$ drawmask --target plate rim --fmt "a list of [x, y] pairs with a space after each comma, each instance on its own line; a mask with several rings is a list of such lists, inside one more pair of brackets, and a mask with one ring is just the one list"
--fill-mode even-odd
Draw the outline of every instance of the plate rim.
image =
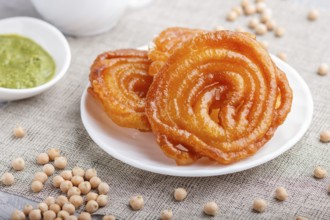
[[[119, 160], [124, 163], [139, 169], [150, 172], [158, 174], [173, 176], [188, 177], [202, 177], [217, 176], [235, 173], [250, 169], [258, 166], [268, 162], [276, 158], [293, 147], [304, 135], [307, 131], [311, 124], [313, 118], [314, 106], [313, 99], [309, 88], [307, 84], [297, 71], [287, 63], [281, 60], [277, 57], [271, 54], [270, 55], [275, 63], [283, 65], [299, 80], [298, 84], [307, 94], [306, 100], [310, 107], [308, 109], [307, 113], [307, 117], [297, 133], [284, 144], [284, 145], [273, 152], [250, 162], [245, 166], [238, 167], [231, 170], [229, 169], [222, 172], [221, 173], [221, 169], [209, 170], [205, 169], [197, 171], [191, 170], [177, 170], [173, 169], [156, 167], [152, 167], [136, 160], [133, 160], [113, 151], [109, 151], [104, 145], [107, 145], [103, 141], [98, 138], [91, 129], [86, 128], [86, 123], [88, 123], [86, 117], [87, 113], [83, 106], [86, 104], [87, 96], [87, 89], [84, 89], [84, 91], [81, 97], [80, 107], [80, 111], [82, 122], [86, 130], [90, 137], [97, 145], [111, 156]], [[85, 88], [86, 88], [90, 85], [89, 82]]]

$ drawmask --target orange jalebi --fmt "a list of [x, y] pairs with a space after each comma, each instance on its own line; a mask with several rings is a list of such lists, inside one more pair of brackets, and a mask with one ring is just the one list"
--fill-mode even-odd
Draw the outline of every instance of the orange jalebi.
[[145, 98], [153, 78], [152, 76], [148, 75], [148, 70], [151, 63], [147, 56], [147, 52], [131, 49], [106, 52], [98, 56], [91, 67], [90, 78], [91, 85], [89, 91], [100, 100], [108, 116], [119, 126], [138, 129], [142, 131], [150, 131], [151, 128], [145, 113]]
[[166, 155], [174, 159], [180, 165], [192, 163], [201, 157], [207, 157], [222, 164], [229, 164], [252, 155], [272, 137], [276, 129], [285, 119], [291, 108], [292, 94], [284, 73], [275, 66], [269, 55], [256, 40], [245, 34], [231, 31], [220, 31], [201, 34], [183, 44], [172, 54], [158, 74], [156, 75], [147, 95], [146, 112], [153, 131], [157, 137], [157, 141]]

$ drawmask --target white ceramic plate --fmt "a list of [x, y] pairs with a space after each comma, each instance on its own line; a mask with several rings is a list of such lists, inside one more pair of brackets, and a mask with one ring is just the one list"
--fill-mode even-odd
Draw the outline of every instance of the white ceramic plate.
[[295, 145], [302, 137], [308, 128], [311, 122], [313, 113], [313, 103], [311, 94], [307, 85], [295, 70], [286, 63], [274, 56], [272, 58], [278, 66], [281, 69], [286, 73], [294, 95], [291, 111], [283, 125], [278, 128], [273, 138], [253, 156], [233, 164], [229, 165], [219, 165], [206, 159], [189, 166], [177, 166], [173, 160], [166, 157], [157, 144], [153, 133], [144, 133], [133, 129], [123, 128], [118, 126], [111, 121], [103, 110], [101, 105], [85, 90], [81, 99], [81, 115], [84, 126], [92, 139], [105, 151], [112, 156], [132, 166], [148, 171], [161, 174], [176, 176], [188, 176], [192, 177], [213, 176], [232, 173], [252, 168], [267, 162], [277, 157]]

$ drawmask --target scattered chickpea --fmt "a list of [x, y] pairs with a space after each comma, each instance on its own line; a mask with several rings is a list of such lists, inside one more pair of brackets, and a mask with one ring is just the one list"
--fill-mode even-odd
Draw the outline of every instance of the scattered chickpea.
[[70, 197], [69, 202], [75, 206], [75, 208], [77, 208], [83, 204], [83, 198], [79, 195], [74, 195]]
[[277, 52], [277, 57], [284, 61], [287, 61], [287, 54], [283, 52], [279, 52], [278, 54]]
[[84, 195], [90, 192], [91, 188], [91, 186], [90, 182], [86, 181], [85, 181], [81, 183], [80, 183], [78, 187], [80, 189], [81, 193], [82, 194]]
[[176, 201], [180, 201], [184, 200], [187, 196], [187, 191], [183, 188], [178, 188], [174, 190], [174, 197]]
[[99, 206], [102, 207], [106, 205], [108, 201], [108, 196], [106, 195], [100, 195], [96, 198], [98, 199], [96, 200]]
[[161, 220], [171, 220], [173, 216], [173, 214], [172, 210], [163, 210], [161, 213]]
[[43, 203], [39, 203], [37, 206], [38, 210], [39, 208], [42, 213], [43, 213], [48, 210], [48, 205], [46, 203], [42, 202]]
[[236, 12], [238, 16], [242, 14], [243, 12], [243, 10], [241, 6], [236, 6], [232, 8], [233, 9], [231, 10]]
[[96, 202], [98, 195], [98, 194], [94, 192], [89, 192], [86, 196], [86, 201], [95, 200]]
[[260, 21], [263, 23], [266, 23], [271, 20], [271, 15], [268, 13], [262, 13], [260, 17]]
[[294, 219], [297, 220], [307, 220], [309, 219], [301, 216], [298, 216]]
[[[326, 63], [322, 63], [319, 67], [317, 73], [318, 71], [318, 74], [323, 76], [329, 73], [329, 67]], [[330, 137], [329, 138], [330, 140]]]
[[258, 19], [254, 18], [250, 19], [250, 20], [248, 24], [248, 27], [252, 29], [255, 29], [259, 23], [260, 23]]
[[314, 177], [318, 179], [321, 179], [327, 176], [327, 171], [323, 168], [319, 166], [317, 166], [314, 170]]
[[73, 176], [71, 180], [71, 181], [74, 186], [80, 186], [78, 185], [82, 182], [84, 182], [84, 181], [83, 177], [79, 176]]
[[67, 219], [70, 215], [67, 211], [63, 210], [62, 210], [58, 212], [57, 217], [63, 219], [63, 220]]
[[260, 41], [260, 43], [264, 49], [268, 50], [269, 47], [269, 43], [266, 41]]
[[55, 169], [53, 165], [51, 164], [45, 164], [42, 169], [44, 173], [48, 176], [50, 176], [54, 173]]
[[261, 199], [257, 198], [259, 199], [255, 199], [253, 203], [253, 209], [256, 211], [260, 213], [265, 211], [266, 210], [267, 204], [265, 200]]
[[280, 27], [276, 27], [274, 31], [276, 37], [284, 37], [282, 36], [286, 33], [285, 32], [284, 28]]
[[78, 220], [92, 220], [91, 214], [87, 212], [81, 212], [79, 216], [78, 215]]
[[264, 2], [266, 0], [255, 0], [255, 3]]
[[97, 176], [97, 171], [93, 168], [89, 169], [87, 169], [85, 173], [85, 180], [88, 180], [89, 181], [92, 177]]
[[73, 204], [69, 203], [65, 203], [62, 208], [62, 210], [66, 211], [70, 214], [72, 214], [70, 215], [74, 214], [75, 210], [75, 206]]
[[103, 182], [101, 182], [98, 187], [98, 190], [99, 194], [107, 194], [109, 191], [109, 185], [107, 183]]
[[37, 156], [37, 160], [36, 158], [38, 164], [43, 165], [48, 163], [49, 161], [49, 157], [47, 153], [41, 153]]
[[235, 21], [237, 19], [238, 15], [236, 11], [230, 11], [227, 15], [226, 20], [229, 21]]
[[54, 177], [53, 180], [53, 186], [57, 188], [59, 188], [61, 184], [61, 183], [65, 181], [61, 176], [58, 175]]
[[61, 209], [60, 205], [56, 204], [52, 204], [49, 206], [49, 210], [50, 210], [57, 214]]
[[39, 181], [43, 183], [47, 181], [48, 177], [44, 172], [37, 172], [36, 174], [35, 172], [34, 179], [34, 180]]
[[265, 24], [264, 24], [261, 23], [257, 25], [255, 29], [255, 33], [258, 35], [263, 35], [267, 33], [267, 28]]
[[75, 215], [71, 215], [64, 220], [77, 220], [78, 219]]
[[99, 207], [98, 203], [96, 201], [92, 200], [88, 201], [85, 207], [85, 210], [90, 213], [94, 213]]
[[115, 216], [111, 215], [107, 215], [103, 216], [102, 220], [116, 220]]
[[277, 200], [283, 201], [287, 200], [288, 196], [288, 194], [285, 188], [283, 187], [278, 187], [275, 191], [275, 196]]
[[244, 7], [244, 11], [245, 15], [251, 15], [256, 13], [256, 6], [251, 4], [248, 5]]
[[36, 193], [41, 191], [43, 188], [43, 183], [37, 180], [36, 180], [32, 182], [31, 186], [31, 190]]
[[84, 177], [85, 173], [84, 169], [83, 169], [79, 167], [74, 167], [72, 170], [73, 176], [79, 176]]
[[81, 190], [77, 187], [71, 187], [67, 192], [68, 197], [70, 197], [74, 195], [81, 195]]
[[320, 141], [325, 143], [330, 142], [330, 131], [323, 131], [322, 133], [321, 131], [320, 137]]
[[49, 210], [43, 213], [43, 219], [46, 220], [54, 220], [56, 217], [56, 213], [54, 211], [50, 210]]
[[217, 31], [222, 31], [226, 29], [222, 26], [219, 25], [215, 27], [214, 30]]
[[256, 4], [256, 12], [261, 13], [266, 9], [266, 4], [263, 2], [259, 2], [257, 3]]
[[55, 168], [62, 169], [64, 169], [67, 165], [67, 159], [65, 157], [59, 156], [61, 157], [56, 157], [54, 161], [54, 164]]
[[29, 219], [32, 220], [40, 220], [42, 219], [41, 212], [39, 209], [33, 209], [35, 210], [31, 210], [29, 214]]
[[55, 148], [52, 148], [48, 149], [47, 153], [49, 157], [50, 160], [53, 161], [55, 161], [53, 160], [57, 157], [60, 157], [60, 150]]
[[307, 16], [308, 20], [313, 21], [317, 20], [318, 16], [319, 18], [319, 14], [318, 10], [314, 9], [312, 10], [310, 10]]
[[62, 220], [62, 219], [58, 217], [56, 218], [54, 219], [56, 220]]
[[144, 206], [144, 202], [143, 197], [139, 195], [139, 196], [132, 197], [129, 202], [129, 203], [131, 207], [134, 211], [137, 211], [143, 208]]
[[72, 171], [70, 170], [65, 170], [61, 172], [60, 175], [61, 176], [62, 176], [64, 180], [71, 180], [72, 178]]
[[12, 166], [14, 170], [19, 171], [23, 170], [25, 167], [25, 162], [23, 158], [21, 157], [19, 157], [15, 159], [12, 161]]
[[66, 203], [68, 203], [68, 198], [66, 196], [62, 195], [61, 195], [57, 197], [56, 200], [56, 204], [57, 204], [61, 207]]
[[23, 212], [16, 209], [12, 214], [11, 216], [11, 220], [25, 220], [25, 214]]
[[217, 215], [218, 211], [218, 205], [214, 202], [209, 202], [205, 204], [203, 208], [203, 210], [206, 215], [213, 216]]
[[270, 31], [274, 30], [276, 26], [276, 22], [272, 20], [268, 20], [268, 22], [267, 20], [265, 24], [268, 30], [269, 31]]
[[5, 173], [1, 176], [1, 181], [4, 185], [9, 186], [13, 185], [15, 181], [14, 179], [14, 175], [13, 177], [12, 173], [7, 172]]
[[101, 179], [99, 177], [95, 176], [91, 178], [89, 182], [90, 182], [92, 189], [94, 189], [98, 187], [101, 182]]
[[26, 134], [26, 133], [23, 127], [19, 126], [18, 126], [14, 128], [14, 136], [18, 138], [23, 138]]
[[71, 182], [72, 181], [67, 180], [63, 181], [60, 185], [60, 188], [62, 192], [67, 193], [70, 188], [74, 186], [73, 185]]
[[29, 204], [28, 204], [26, 205], [25, 205], [23, 209], [23, 213], [27, 216], [29, 215], [30, 211], [34, 210], [33, 209], [33, 206]]
[[249, 5], [250, 5], [250, 4], [249, 0], [242, 0], [241, 3], [241, 5], [243, 8]]
[[242, 27], [237, 27], [236, 30], [238, 32], [245, 32], [245, 29]]

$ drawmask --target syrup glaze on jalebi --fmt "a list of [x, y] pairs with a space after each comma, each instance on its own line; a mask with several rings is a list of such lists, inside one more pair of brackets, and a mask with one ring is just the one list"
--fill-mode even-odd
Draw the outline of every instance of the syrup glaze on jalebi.
[[106, 112], [113, 122], [120, 126], [125, 127], [138, 129], [142, 131], [150, 131], [151, 129], [145, 113], [145, 101], [148, 90], [153, 78], [152, 76], [148, 75], [148, 70], [151, 62], [148, 58], [146, 51], [141, 51], [133, 49], [126, 49], [106, 52], [98, 56], [91, 67], [90, 78], [91, 86], [88, 91], [100, 100]]
[[285, 119], [291, 108], [292, 94], [284, 73], [275, 66], [269, 55], [256, 40], [242, 33], [227, 31], [221, 31], [200, 34], [184, 44], [171, 55], [164, 66], [155, 77], [147, 95], [146, 112], [153, 131], [156, 135], [158, 143], [166, 155], [174, 159], [180, 165], [192, 163], [201, 157], [207, 157], [222, 164], [229, 164], [252, 155], [272, 137], [276, 129]]

